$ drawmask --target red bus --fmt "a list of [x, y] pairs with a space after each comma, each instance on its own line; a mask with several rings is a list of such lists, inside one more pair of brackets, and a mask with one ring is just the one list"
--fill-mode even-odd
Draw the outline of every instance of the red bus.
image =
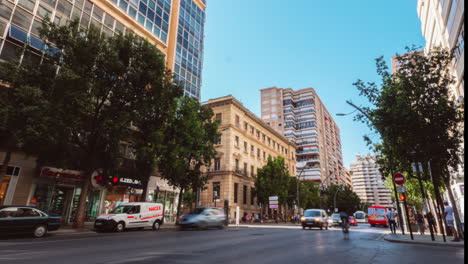
[[368, 223], [373, 227], [377, 225], [381, 225], [387, 227], [388, 227], [387, 214], [387, 208], [382, 206], [370, 206], [368, 209]]

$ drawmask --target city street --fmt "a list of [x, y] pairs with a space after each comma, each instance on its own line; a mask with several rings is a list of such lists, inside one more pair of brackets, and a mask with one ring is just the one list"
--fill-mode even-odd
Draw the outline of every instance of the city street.
[[298, 226], [229, 227], [223, 230], [190, 230], [186, 231], [164, 230], [153, 232], [148, 230], [98, 234], [92, 233], [58, 235], [51, 233], [46, 239], [15, 238], [0, 240], [0, 263], [62, 263], [111, 263], [115, 264], [124, 263], [285, 263], [405, 263], [463, 263], [464, 252], [462, 248], [439, 247], [392, 243], [382, 240], [388, 230], [383, 228], [370, 228], [366, 225], [351, 228], [350, 240], [344, 240], [340, 229], [332, 228], [328, 230], [303, 230]]

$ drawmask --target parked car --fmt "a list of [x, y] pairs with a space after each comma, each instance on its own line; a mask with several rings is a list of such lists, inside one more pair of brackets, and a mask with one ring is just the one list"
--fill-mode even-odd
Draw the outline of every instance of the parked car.
[[340, 220], [341, 221], [340, 215], [339, 213], [335, 213], [331, 215], [332, 222], [331, 226], [340, 226], [341, 224]]
[[108, 230], [111, 231], [121, 232], [129, 228], [137, 228], [152, 227], [153, 230], [159, 230], [161, 225], [163, 224], [163, 205], [159, 203], [134, 202], [132, 203], [125, 203], [121, 204], [110, 212], [111, 213], [98, 216], [94, 224], [95, 231], [99, 232]]
[[349, 222], [351, 226], [357, 226], [358, 225], [357, 221], [353, 216], [349, 216]]
[[188, 228], [193, 227], [202, 229], [210, 227], [214, 227], [223, 228], [226, 220], [225, 214], [223, 210], [219, 208], [213, 207], [198, 207], [193, 209], [187, 214], [180, 216], [177, 225], [181, 228]]
[[37, 238], [44, 237], [48, 231], [54, 231], [59, 229], [61, 225], [61, 216], [51, 216], [36, 208], [24, 206], [0, 206], [0, 235], [13, 234], [31, 234]]
[[308, 226], [310, 230], [313, 227], [318, 227], [322, 230], [324, 228], [328, 230], [328, 217], [325, 211], [326, 210], [316, 209], [308, 209], [304, 211], [304, 216], [301, 217], [301, 223], [304, 230]]

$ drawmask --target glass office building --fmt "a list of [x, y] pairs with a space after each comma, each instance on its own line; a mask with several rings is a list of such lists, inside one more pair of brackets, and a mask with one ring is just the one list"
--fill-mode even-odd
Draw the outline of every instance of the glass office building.
[[78, 19], [83, 27], [88, 27], [92, 25], [100, 30], [104, 35], [111, 36], [119, 32], [124, 33], [132, 32], [150, 41], [166, 56], [167, 66], [176, 74], [176, 78], [184, 87], [186, 96], [200, 98], [201, 80], [203, 57], [203, 47], [205, 12], [206, 4], [205, 0], [97, 0], [93, 1], [83, 0], [0, 0], [0, 60], [16, 60], [22, 63], [39, 63], [46, 49], [44, 42], [40, 39], [38, 29], [46, 17], [57, 24], [64, 25], [69, 19]]

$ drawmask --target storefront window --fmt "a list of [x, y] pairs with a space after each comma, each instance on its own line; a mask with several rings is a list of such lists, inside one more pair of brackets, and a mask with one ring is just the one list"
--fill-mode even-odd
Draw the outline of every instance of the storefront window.
[[8, 188], [10, 184], [12, 177], [19, 177], [20, 167], [8, 166], [6, 173], [6, 175], [0, 183], [0, 204], [1, 206], [4, 202], [7, 194]]
[[153, 195], [154, 199], [154, 203], [155, 202], [163, 204], [164, 208], [164, 221], [167, 222], [174, 222], [175, 220], [177, 209], [177, 204], [175, 203], [176, 199], [177, 193], [168, 191], [160, 191], [159, 193], [155, 192]]

